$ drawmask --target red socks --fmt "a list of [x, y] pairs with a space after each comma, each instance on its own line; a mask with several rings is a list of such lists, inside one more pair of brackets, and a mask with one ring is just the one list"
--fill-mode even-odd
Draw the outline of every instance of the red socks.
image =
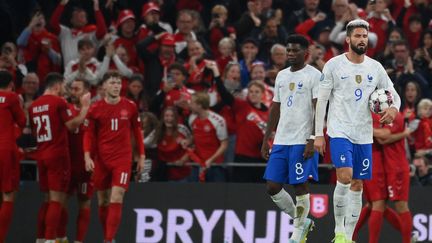
[[45, 237], [45, 220], [46, 214], [48, 207], [49, 203], [48, 202], [44, 202], [41, 206], [38, 213], [37, 224], [37, 238], [40, 239], [44, 239]]
[[401, 223], [400, 218], [397, 212], [391, 208], [387, 206], [384, 212], [384, 216], [385, 218], [390, 224], [394, 228], [398, 231], [401, 232]]
[[62, 208], [64, 207], [58, 202], [54, 201], [50, 201], [48, 207], [46, 214], [45, 223], [45, 239], [48, 240], [55, 240], [57, 235], [57, 230], [61, 220]]
[[68, 212], [66, 208], [64, 207], [62, 207], [61, 213], [60, 222], [58, 226], [57, 233], [57, 238], [62, 238], [66, 237], [66, 232], [68, 220]]
[[110, 203], [106, 223], [106, 225], [105, 240], [109, 241], [113, 240], [117, 232], [119, 224], [120, 224], [122, 211], [122, 203]]
[[372, 210], [369, 217], [369, 225], [368, 223], [369, 229], [369, 243], [378, 243], [382, 226], [383, 220], [383, 212]]
[[401, 242], [406, 243], [410, 243], [411, 241], [411, 234], [413, 226], [412, 220], [412, 216], [410, 211], [406, 211], [408, 212], [401, 213], [399, 214], [400, 220], [404, 224], [401, 224], [401, 232], [403, 241]]
[[8, 201], [4, 201], [1, 203], [0, 216], [0, 242], [4, 242], [7, 233], [12, 219], [13, 207], [14, 206], [13, 202]]
[[363, 207], [360, 214], [359, 219], [354, 230], [353, 237], [352, 239], [355, 241], [358, 239], [358, 235], [359, 231], [364, 225], [367, 221], [371, 212], [371, 210], [370, 206], [367, 206]]
[[106, 229], [106, 225], [108, 210], [108, 206], [99, 206], [98, 210], [98, 214], [100, 222], [101, 223], [104, 234], [105, 236]]
[[90, 208], [81, 208], [79, 211], [77, 222], [76, 241], [83, 242], [88, 229], [88, 227], [90, 219]]

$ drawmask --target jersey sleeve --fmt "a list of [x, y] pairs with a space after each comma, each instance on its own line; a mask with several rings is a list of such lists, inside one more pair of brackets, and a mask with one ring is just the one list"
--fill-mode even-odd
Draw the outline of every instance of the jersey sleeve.
[[333, 71], [332, 64], [334, 63], [330, 62], [330, 63], [328, 62], [323, 68], [322, 74], [319, 80], [319, 89], [332, 90], [334, 86]]
[[26, 117], [24, 112], [21, 106], [18, 96], [13, 96], [13, 98], [11, 100], [11, 109], [14, 119], [14, 120], [19, 127], [24, 127], [26, 124]]
[[58, 103], [58, 110], [57, 110], [59, 114], [60, 119], [63, 124], [67, 122], [73, 118], [72, 112], [69, 107], [66, 101], [62, 99], [60, 99]]
[[228, 139], [228, 135], [227, 128], [225, 120], [221, 117], [221, 118], [217, 123], [215, 127], [216, 131], [216, 134], [219, 140], [222, 141]]
[[320, 81], [322, 74], [322, 73], [318, 71], [314, 76], [313, 74], [312, 81], [312, 99], [317, 99], [318, 97], [318, 93], [319, 89]]
[[280, 103], [280, 92], [279, 88], [282, 77], [282, 72], [279, 72], [276, 77], [275, 81], [274, 90], [273, 102], [277, 102]]

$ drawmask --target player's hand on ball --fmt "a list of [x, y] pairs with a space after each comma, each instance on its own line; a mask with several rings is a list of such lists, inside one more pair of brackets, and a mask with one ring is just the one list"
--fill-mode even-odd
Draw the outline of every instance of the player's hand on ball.
[[262, 145], [261, 152], [262, 157], [266, 160], [270, 159], [269, 158], [269, 145], [265, 140]]
[[323, 157], [325, 152], [326, 147], [326, 143], [324, 137], [325, 136], [316, 136], [314, 143], [315, 150], [317, 150]]
[[398, 112], [398, 110], [394, 107], [390, 107], [384, 110], [380, 119], [380, 123], [387, 124], [388, 124], [392, 123], [396, 116]]
[[305, 148], [303, 155], [304, 160], [306, 160], [312, 157], [313, 157], [315, 151], [314, 148], [314, 140], [310, 139], [311, 140], [308, 140], [306, 145]]
[[85, 165], [86, 171], [91, 172], [93, 172], [95, 167], [94, 162], [91, 158], [87, 157], [85, 157]]

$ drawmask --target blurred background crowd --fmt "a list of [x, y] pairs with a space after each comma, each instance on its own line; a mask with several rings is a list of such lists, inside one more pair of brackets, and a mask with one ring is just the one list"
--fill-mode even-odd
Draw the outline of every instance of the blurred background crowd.
[[[141, 112], [147, 157], [153, 162], [151, 177], [153, 181], [196, 181], [198, 176], [197, 168], [187, 162], [212, 163], [217, 170], [209, 181], [261, 182], [266, 161], [259, 155], [273, 94], [273, 87], [277, 73], [287, 67], [286, 40], [289, 34], [297, 33], [306, 36], [310, 41], [307, 63], [321, 70], [327, 60], [346, 51], [345, 26], [350, 20], [358, 18], [366, 19], [370, 25], [368, 56], [381, 61], [402, 98], [402, 111], [407, 121], [418, 120], [418, 128], [406, 132], [412, 167], [412, 183], [418, 185], [432, 185], [431, 158], [432, 134], [432, 1], [425, 0], [217, 0], [28, 0], [0, 1], [0, 69], [8, 70], [14, 77], [15, 91], [22, 96], [24, 108], [28, 108], [34, 99], [43, 93], [45, 76], [50, 72], [63, 72], [67, 84], [77, 79], [84, 80], [90, 84], [94, 101], [105, 95], [99, 81], [108, 70], [117, 70], [123, 77], [122, 95], [134, 101]], [[27, 127], [18, 141], [26, 152], [26, 160], [33, 160], [31, 149], [36, 144]], [[321, 166], [320, 175], [321, 183], [335, 182], [330, 167]], [[208, 123], [198, 124], [192, 114], [215, 114], [208, 117]], [[24, 166], [22, 176], [32, 178], [34, 174], [30, 166]], [[212, 158], [217, 149], [223, 150], [223, 156]], [[323, 157], [320, 164], [330, 164], [330, 158]], [[221, 118], [226, 126], [217, 126]]]

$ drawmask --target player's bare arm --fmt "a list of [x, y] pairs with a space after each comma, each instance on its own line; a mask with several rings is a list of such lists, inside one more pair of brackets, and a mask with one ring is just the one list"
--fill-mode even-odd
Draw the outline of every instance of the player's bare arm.
[[271, 108], [270, 109], [269, 118], [267, 122], [266, 132], [265, 132], [264, 136], [261, 150], [261, 154], [264, 159], [268, 160], [269, 156], [269, 146], [268, 141], [271, 135], [278, 123], [280, 115], [280, 103], [278, 102], [272, 102]]
[[79, 115], [72, 119], [66, 122], [65, 124], [69, 131], [73, 131], [77, 128], [83, 123], [85, 119], [90, 106], [90, 99], [91, 95], [90, 93], [86, 93], [80, 98], [81, 108]]
[[388, 124], [392, 123], [399, 111], [398, 110], [396, 107], [390, 107], [385, 110], [384, 111], [380, 120], [380, 123]]
[[378, 143], [382, 145], [391, 144], [396, 142], [407, 137], [411, 134], [412, 131], [408, 128], [407, 127], [404, 131], [399, 133], [391, 134], [391, 131], [388, 129], [384, 128], [383, 130], [387, 130], [390, 133], [387, 137], [383, 138], [377, 138]]

